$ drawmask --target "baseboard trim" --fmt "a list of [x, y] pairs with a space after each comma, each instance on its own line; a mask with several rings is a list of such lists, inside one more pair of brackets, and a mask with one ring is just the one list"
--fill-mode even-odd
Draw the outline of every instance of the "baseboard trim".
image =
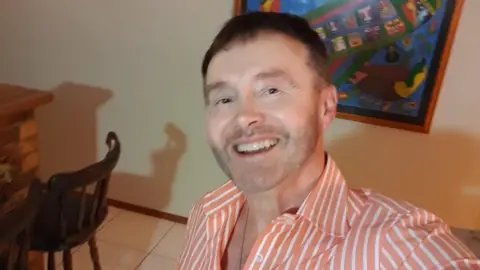
[[129, 203], [113, 199], [107, 199], [109, 205], [120, 209], [138, 213], [154, 217], [171, 221], [177, 223], [183, 224], [187, 224], [187, 217], [180, 216], [164, 212], [149, 208]]

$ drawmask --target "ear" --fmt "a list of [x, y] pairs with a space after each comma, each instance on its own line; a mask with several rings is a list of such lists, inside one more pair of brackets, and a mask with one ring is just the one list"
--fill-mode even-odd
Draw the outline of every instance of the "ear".
[[322, 126], [323, 130], [325, 130], [335, 118], [337, 110], [337, 105], [338, 101], [337, 90], [334, 85], [330, 85], [325, 88], [321, 90], [320, 99], [321, 108], [319, 117], [320, 123]]

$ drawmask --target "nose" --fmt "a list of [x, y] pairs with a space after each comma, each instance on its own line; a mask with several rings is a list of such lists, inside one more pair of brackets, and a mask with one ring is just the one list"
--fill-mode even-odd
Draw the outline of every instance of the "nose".
[[237, 120], [237, 121], [239, 125], [242, 129], [246, 130], [256, 125], [261, 125], [264, 121], [265, 117], [263, 113], [256, 106], [253, 102], [243, 102], [238, 113]]

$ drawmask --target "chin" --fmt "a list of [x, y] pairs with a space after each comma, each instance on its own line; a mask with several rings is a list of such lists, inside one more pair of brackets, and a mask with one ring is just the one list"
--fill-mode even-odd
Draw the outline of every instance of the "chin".
[[282, 182], [282, 177], [270, 174], [265, 175], [257, 175], [250, 173], [243, 175], [238, 175], [232, 179], [233, 181], [238, 188], [243, 192], [252, 194], [264, 192], [274, 189], [277, 186]]

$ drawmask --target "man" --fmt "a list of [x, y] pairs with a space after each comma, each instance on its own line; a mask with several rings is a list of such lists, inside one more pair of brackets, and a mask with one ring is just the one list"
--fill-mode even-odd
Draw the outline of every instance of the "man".
[[205, 56], [202, 68], [209, 142], [219, 164], [231, 180], [218, 189], [208, 194], [193, 206], [188, 222], [186, 246], [179, 260], [179, 268], [187, 270], [242, 269], [480, 269], [480, 263], [471, 252], [452, 236], [447, 226], [432, 214], [403, 202], [398, 202], [378, 194], [362, 190], [349, 190], [333, 159], [324, 152], [323, 135], [335, 116], [337, 103], [336, 90], [329, 82], [325, 48], [318, 36], [302, 18], [291, 15], [272, 13], [250, 13], [232, 18], [218, 34]]

